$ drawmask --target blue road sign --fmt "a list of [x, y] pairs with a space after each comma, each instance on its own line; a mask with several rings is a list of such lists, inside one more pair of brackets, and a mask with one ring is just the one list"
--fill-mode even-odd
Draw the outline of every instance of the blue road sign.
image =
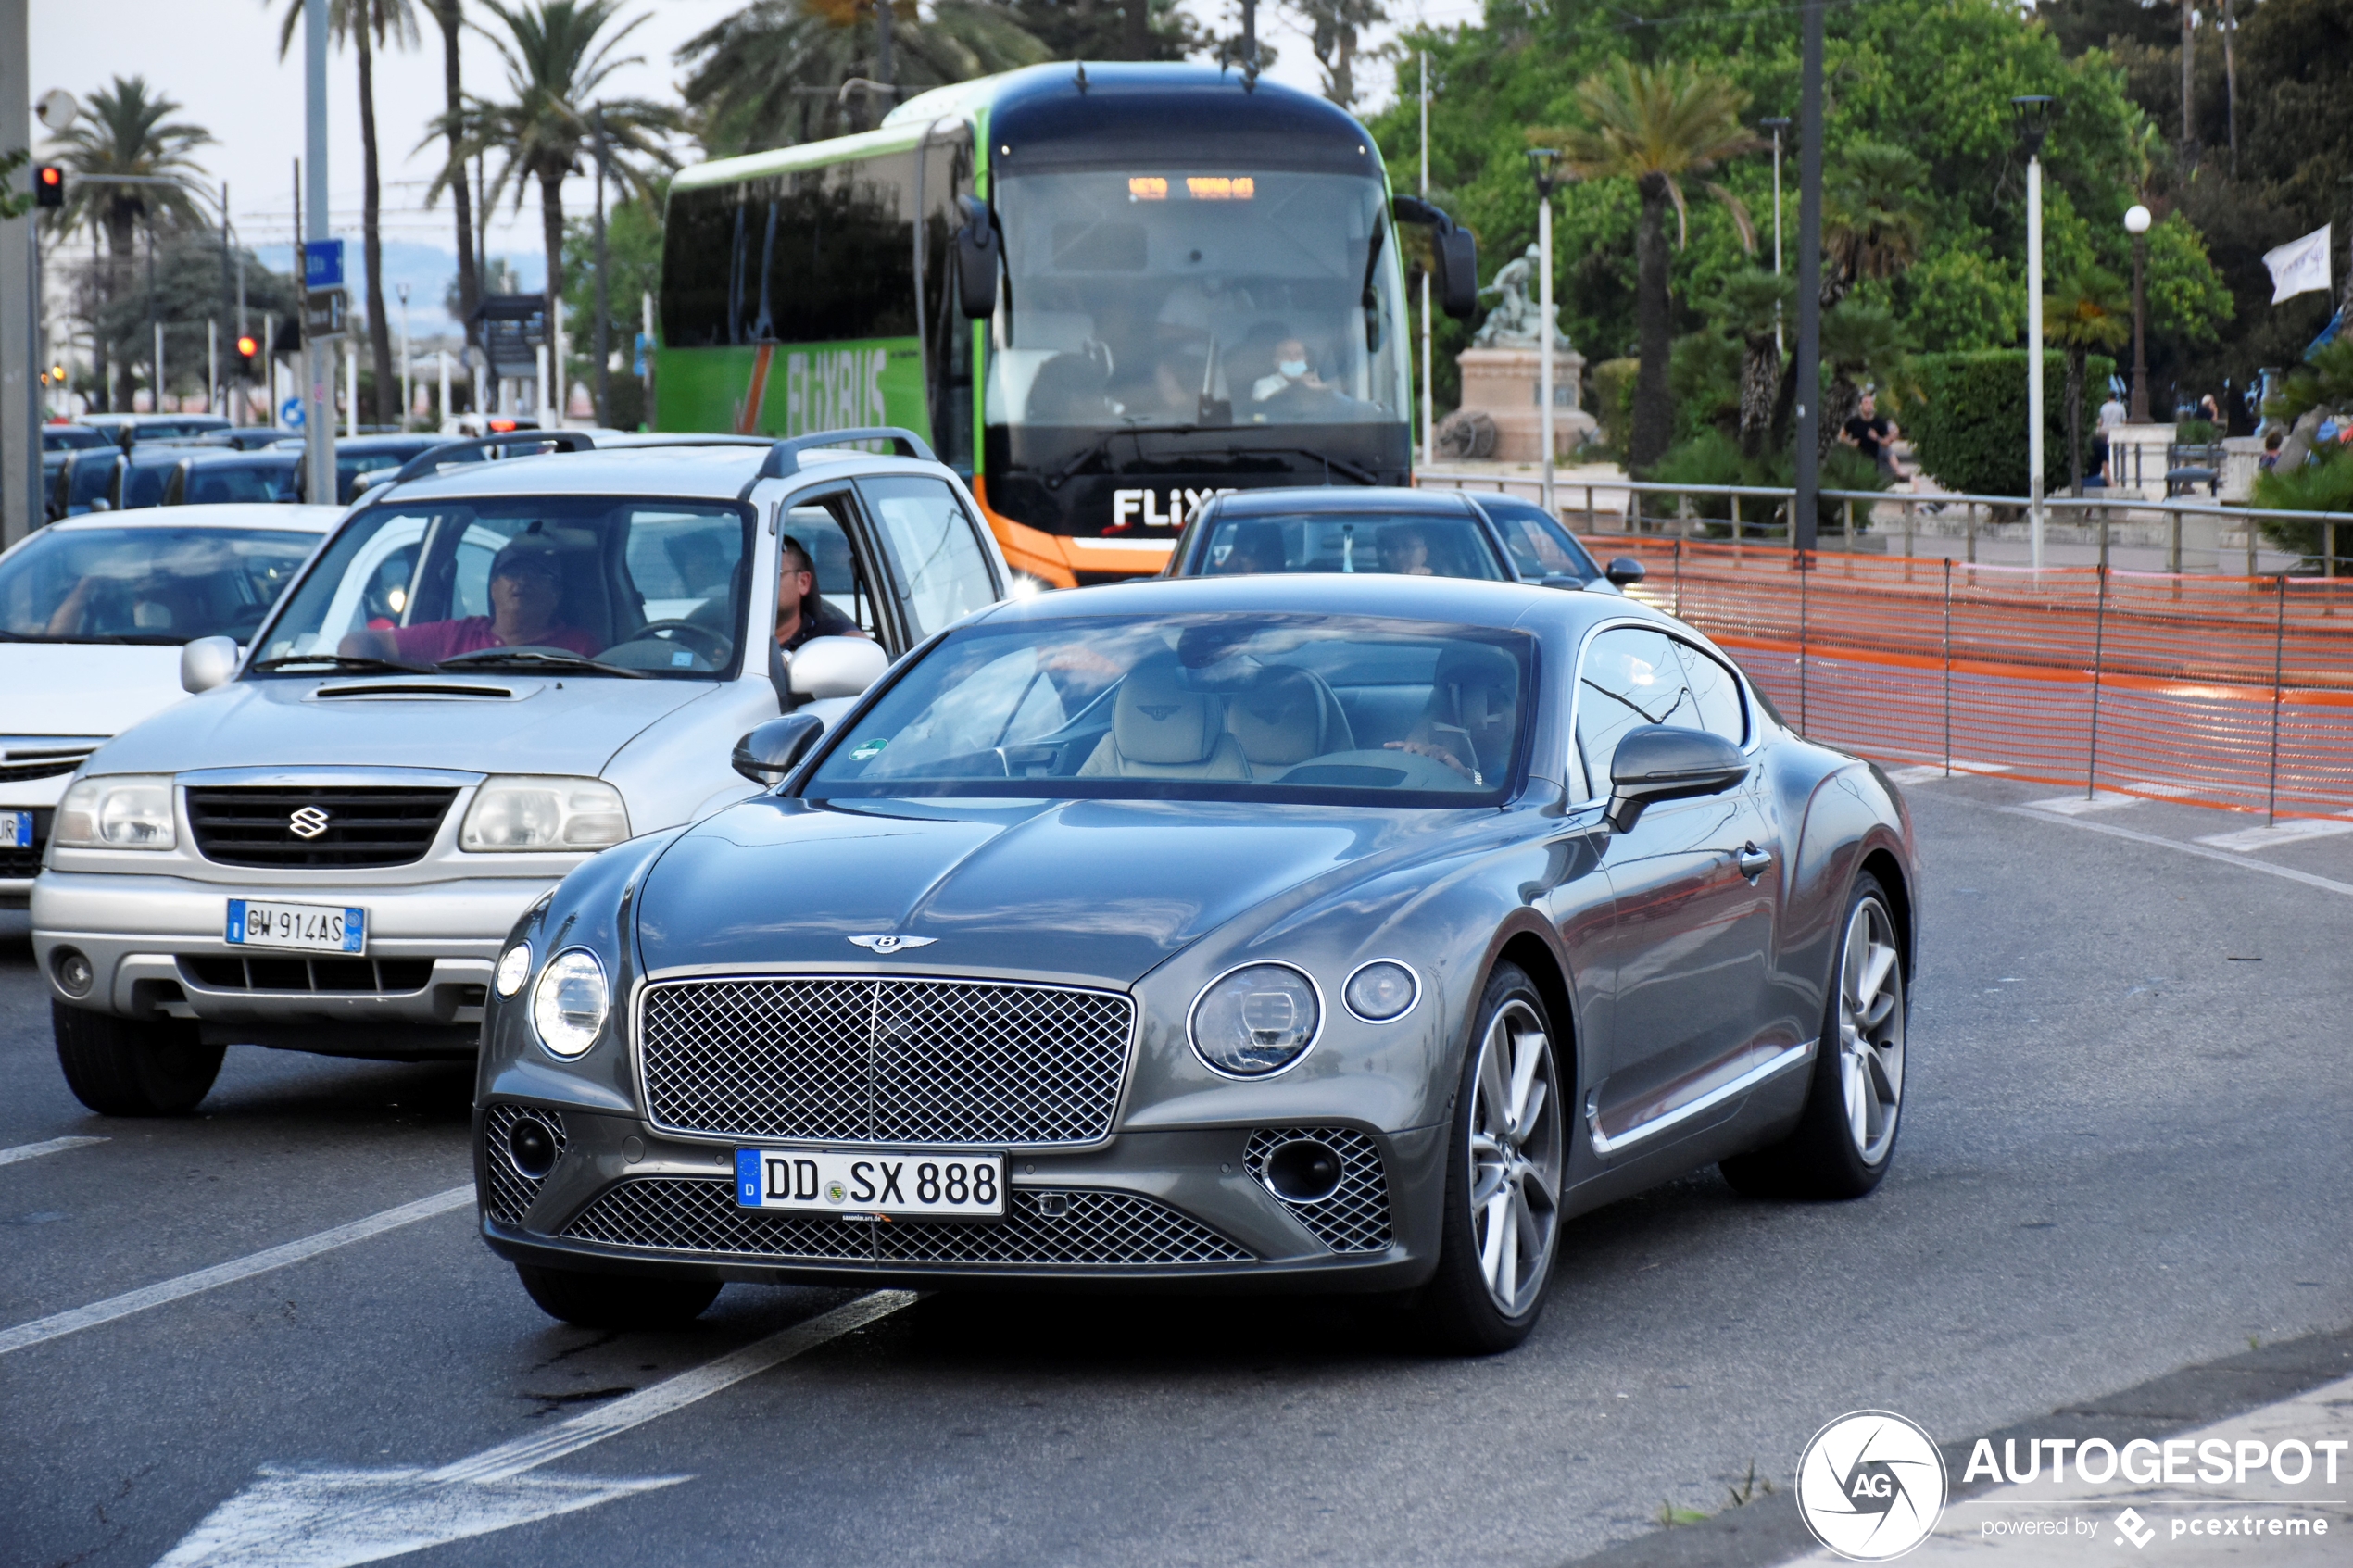
[[649, 335], [641, 332], [635, 335], [635, 352], [632, 373], [642, 378], [648, 373], [648, 357], [652, 347], [652, 341]]
[[345, 287], [345, 242], [339, 238], [305, 243], [306, 287], [312, 290]]
[[306, 421], [305, 410], [302, 400], [297, 396], [290, 396], [282, 403], [279, 409], [279, 422], [283, 429], [302, 429]]

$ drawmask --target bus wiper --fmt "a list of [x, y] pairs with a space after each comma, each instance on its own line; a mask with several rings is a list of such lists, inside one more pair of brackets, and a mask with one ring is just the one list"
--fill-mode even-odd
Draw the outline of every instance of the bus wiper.
[[338, 654], [313, 653], [286, 656], [260, 661], [249, 667], [252, 671], [271, 671], [299, 666], [324, 666], [333, 669], [359, 671], [393, 671], [406, 673], [431, 673], [432, 667], [370, 656], [352, 656]]
[[1044, 482], [1048, 490], [1056, 490], [1091, 462], [1107, 455], [1113, 440], [1122, 435], [1193, 433], [1205, 429], [1218, 428], [1191, 423], [1139, 424], [1122, 425], [1103, 430], [1095, 440]]
[[580, 655], [527, 648], [490, 648], [454, 656], [438, 662], [439, 670], [496, 668], [503, 665], [512, 667], [577, 669], [632, 679], [648, 679], [646, 671], [612, 665]]
[[1378, 475], [1345, 459], [1335, 458], [1318, 450], [1298, 445], [1252, 445], [1230, 448], [1236, 454], [1255, 455], [1288, 454], [1306, 457], [1323, 464], [1328, 471], [1337, 471], [1363, 484], [1376, 487], [1381, 483]]

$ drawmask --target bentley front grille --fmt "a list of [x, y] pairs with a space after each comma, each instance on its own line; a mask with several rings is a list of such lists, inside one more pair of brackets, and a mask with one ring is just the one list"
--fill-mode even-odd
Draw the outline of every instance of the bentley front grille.
[[727, 1137], [1013, 1148], [1092, 1144], [1109, 1136], [1129, 1055], [1135, 1011], [1130, 998], [1114, 993], [955, 980], [777, 977], [669, 981], [647, 987], [640, 1010], [639, 1048], [650, 1122], [667, 1131]]
[[1245, 1164], [1252, 1176], [1275, 1192], [1265, 1169], [1268, 1155], [1287, 1142], [1304, 1138], [1324, 1144], [1340, 1156], [1341, 1168], [1339, 1183], [1328, 1196], [1315, 1203], [1284, 1200], [1288, 1209], [1320, 1239], [1335, 1252], [1368, 1252], [1383, 1250], [1391, 1244], [1392, 1232], [1384, 1168], [1378, 1149], [1370, 1137], [1357, 1130], [1338, 1128], [1260, 1129], [1253, 1133], [1245, 1149]]
[[912, 1266], [1149, 1267], [1252, 1261], [1252, 1255], [1174, 1209], [1138, 1194], [1088, 1189], [1013, 1189], [1002, 1222], [857, 1222], [738, 1208], [731, 1182], [724, 1178], [650, 1176], [629, 1179], [608, 1190], [563, 1229], [565, 1238], [641, 1249], [781, 1261]]

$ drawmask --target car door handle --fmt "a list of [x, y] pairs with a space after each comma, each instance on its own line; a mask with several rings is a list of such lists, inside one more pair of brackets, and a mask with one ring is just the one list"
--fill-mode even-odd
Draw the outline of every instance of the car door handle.
[[1736, 862], [1742, 874], [1753, 883], [1772, 866], [1774, 858], [1770, 852], [1760, 848], [1751, 841], [1736, 855]]

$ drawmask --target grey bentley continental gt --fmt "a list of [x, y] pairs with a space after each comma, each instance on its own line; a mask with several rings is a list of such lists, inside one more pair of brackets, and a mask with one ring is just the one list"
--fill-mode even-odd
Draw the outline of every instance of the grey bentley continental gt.
[[1629, 599], [1498, 582], [1292, 574], [1149, 583], [1056, 594], [983, 608], [904, 657], [834, 729], [788, 714], [746, 735], [736, 762], [773, 787], [693, 824], [636, 838], [583, 864], [521, 920], [501, 954], [484, 1027], [475, 1136], [483, 1234], [550, 1314], [615, 1327], [690, 1319], [729, 1281], [941, 1286], [977, 1281], [1382, 1293], [1407, 1310], [1433, 1346], [1482, 1353], [1516, 1345], [1537, 1320], [1568, 1219], [1711, 1161], [1745, 1193], [1833, 1199], [1868, 1194], [1888, 1170], [1900, 1124], [1918, 892], [1912, 832], [1899, 794], [1877, 767], [1798, 735], [1705, 636]]

